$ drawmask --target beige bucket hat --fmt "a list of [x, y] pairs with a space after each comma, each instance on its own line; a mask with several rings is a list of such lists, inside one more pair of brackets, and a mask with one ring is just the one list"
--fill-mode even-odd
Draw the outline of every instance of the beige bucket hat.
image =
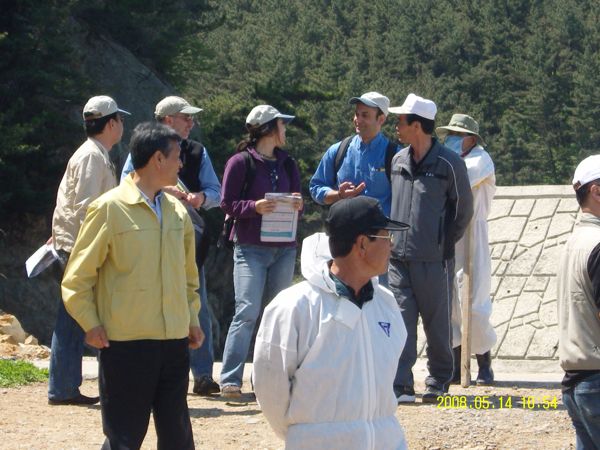
[[485, 146], [485, 143], [479, 134], [479, 124], [471, 116], [464, 114], [454, 114], [451, 119], [448, 125], [436, 128], [436, 133], [442, 142], [444, 141], [449, 131], [461, 132], [471, 134], [477, 136], [479, 145]]

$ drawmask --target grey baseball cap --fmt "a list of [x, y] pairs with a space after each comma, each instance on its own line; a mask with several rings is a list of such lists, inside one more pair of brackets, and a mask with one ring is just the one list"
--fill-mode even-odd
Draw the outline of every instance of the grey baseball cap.
[[168, 96], [163, 99], [156, 105], [155, 112], [155, 117], [159, 118], [163, 118], [167, 116], [176, 114], [178, 113], [189, 114], [193, 115], [202, 111], [202, 109], [191, 105], [190, 106], [189, 102], [182, 98], [177, 96]]
[[359, 102], [364, 104], [370, 107], [376, 107], [380, 109], [387, 118], [389, 111], [389, 105], [390, 103], [389, 98], [377, 92], [373, 91], [374, 92], [368, 92], [363, 94], [359, 97], [354, 97], [349, 100], [349, 104], [355, 104]]

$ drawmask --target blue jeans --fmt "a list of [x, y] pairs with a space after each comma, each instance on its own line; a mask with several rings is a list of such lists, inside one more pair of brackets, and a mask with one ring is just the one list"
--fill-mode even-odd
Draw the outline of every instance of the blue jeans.
[[235, 314], [229, 328], [223, 354], [223, 362], [220, 382], [222, 386], [233, 385], [241, 387], [244, 367], [255, 327], [262, 308], [263, 293], [269, 302], [282, 290], [290, 286], [292, 281], [294, 271], [296, 252], [296, 247], [271, 247], [255, 245], [240, 245], [236, 244], [234, 250], [234, 266]]
[[577, 450], [600, 449], [600, 374], [596, 374], [588, 377], [581, 381], [574, 387], [563, 392], [563, 402], [566, 407], [571, 418], [576, 432], [576, 446]]
[[60, 298], [54, 331], [52, 336], [49, 372], [48, 398], [52, 400], [65, 400], [77, 397], [80, 393], [79, 388], [82, 382], [82, 361], [84, 346], [84, 332], [77, 322], [66, 311], [62, 298]]
[[200, 326], [204, 334], [205, 338], [201, 347], [197, 349], [190, 349], [189, 353], [190, 359], [190, 365], [194, 380], [198, 380], [207, 375], [212, 378], [214, 357], [213, 349], [212, 330], [212, 325], [211, 314], [208, 305], [207, 291], [204, 266], [200, 270], [200, 295], [201, 309], [199, 315]]

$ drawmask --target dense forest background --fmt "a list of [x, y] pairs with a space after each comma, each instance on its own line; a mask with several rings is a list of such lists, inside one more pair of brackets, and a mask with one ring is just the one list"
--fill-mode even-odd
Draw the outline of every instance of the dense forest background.
[[[61, 0], [0, 0], [0, 211], [0, 230], [5, 236], [18, 223], [21, 230], [36, 222], [39, 235], [48, 235], [57, 187], [68, 159], [85, 137], [79, 120], [83, 104], [91, 95], [110, 94], [127, 110], [122, 98], [146, 96], [144, 90], [98, 90], [113, 72], [100, 62], [94, 67], [94, 54], [83, 55], [93, 64], [85, 69], [74, 29], [86, 29], [85, 39], [117, 44], [128, 50], [173, 92], [204, 108], [193, 136], [207, 145], [218, 175], [243, 133], [244, 118], [254, 105], [266, 102], [298, 117], [288, 131], [288, 149], [299, 161], [306, 186], [323, 152], [331, 144], [352, 133], [350, 97], [373, 90], [386, 94], [398, 106], [410, 91], [434, 100], [438, 106], [437, 125], [446, 124], [453, 112], [465, 112], [476, 118], [496, 165], [498, 185], [568, 184], [577, 161], [600, 148], [600, 2], [591, 0], [373, 0], [232, 0], [224, 1], [198, 0]], [[301, 233], [320, 227], [321, 208], [309, 203]], [[133, 116], [126, 124], [129, 133], [138, 121], [150, 118], [156, 98], [144, 98], [148, 111], [147, 117]], [[219, 228], [220, 212], [215, 210], [209, 217], [215, 228]], [[393, 137], [393, 117], [386, 122], [385, 132]], [[111, 156], [122, 162], [125, 144]]]

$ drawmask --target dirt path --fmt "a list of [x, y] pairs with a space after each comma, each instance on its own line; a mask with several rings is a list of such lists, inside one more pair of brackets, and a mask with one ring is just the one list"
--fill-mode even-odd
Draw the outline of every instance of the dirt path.
[[[452, 386], [453, 407], [444, 409], [434, 405], [423, 405], [418, 398], [416, 404], [399, 406], [397, 416], [404, 428], [411, 449], [532, 449], [536, 448], [563, 449], [574, 448], [574, 434], [567, 413], [562, 404], [558, 385], [540, 387], [533, 383], [503, 383], [493, 388], [472, 387], [467, 389]], [[99, 449], [103, 441], [99, 406], [91, 407], [47, 406], [46, 384], [36, 384], [19, 388], [0, 389], [0, 449]], [[283, 443], [271, 431], [255, 401], [232, 403], [190, 395], [188, 399], [197, 449], [283, 449]], [[84, 381], [82, 392], [90, 394], [97, 392], [96, 380]], [[155, 434], [151, 425], [143, 449], [155, 448]], [[545, 410], [543, 400], [551, 401], [555, 396], [557, 400], [556, 409], [551, 405]], [[531, 408], [521, 406], [522, 396], [531, 397], [528, 404]], [[490, 401], [488, 409], [481, 409], [487, 405], [486, 400]]]

